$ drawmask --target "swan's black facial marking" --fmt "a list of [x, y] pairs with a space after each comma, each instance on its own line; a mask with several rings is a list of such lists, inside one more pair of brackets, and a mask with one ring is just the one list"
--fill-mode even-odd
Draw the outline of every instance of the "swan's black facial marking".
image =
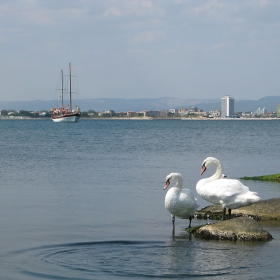
[[207, 168], [206, 167], [206, 163], [205, 162], [202, 164], [201, 175], [205, 172]]
[[167, 189], [170, 184], [170, 179], [171, 179], [170, 177], [167, 181], [166, 179], [165, 185], [163, 189], [164, 189], [165, 191], [166, 187]]

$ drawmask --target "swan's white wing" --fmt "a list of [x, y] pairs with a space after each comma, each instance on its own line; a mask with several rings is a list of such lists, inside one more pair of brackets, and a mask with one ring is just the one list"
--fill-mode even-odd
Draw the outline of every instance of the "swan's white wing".
[[206, 184], [205, 187], [207, 186], [207, 190], [212, 192], [216, 194], [216, 196], [223, 197], [229, 197], [238, 194], [245, 193], [249, 191], [249, 188], [241, 183], [240, 181], [232, 179], [228, 179], [222, 178]]
[[197, 203], [191, 191], [189, 190], [183, 189], [179, 196], [177, 201], [176, 202], [176, 209], [172, 209], [175, 210], [175, 216], [182, 218], [189, 218], [189, 216], [194, 214], [194, 213], [197, 209], [199, 205]]
[[182, 193], [186, 194], [189, 198], [194, 200], [195, 199], [193, 194], [192, 191], [191, 191], [188, 189], [182, 189], [181, 193]]

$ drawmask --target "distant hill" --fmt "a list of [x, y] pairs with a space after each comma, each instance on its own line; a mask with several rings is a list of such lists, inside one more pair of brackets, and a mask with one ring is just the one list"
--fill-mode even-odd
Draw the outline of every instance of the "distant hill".
[[[221, 109], [221, 99], [189, 99], [167, 97], [163, 98], [151, 98], [133, 99], [111, 98], [103, 98], [85, 99], [79, 100], [79, 105], [82, 111], [87, 111], [91, 109], [97, 111], [105, 110], [124, 111], [159, 110], [164, 110], [174, 108], [192, 107], [194, 106], [204, 111], [217, 110]], [[277, 111], [277, 105], [280, 104], [280, 96], [268, 96], [257, 100], [235, 100], [235, 112], [240, 112], [255, 111], [260, 107], [261, 109], [265, 107], [269, 111]], [[35, 111], [48, 110], [52, 107], [56, 107], [57, 101], [52, 100], [50, 101], [36, 100], [31, 101], [0, 101], [0, 109], [13, 110], [30, 110]]]

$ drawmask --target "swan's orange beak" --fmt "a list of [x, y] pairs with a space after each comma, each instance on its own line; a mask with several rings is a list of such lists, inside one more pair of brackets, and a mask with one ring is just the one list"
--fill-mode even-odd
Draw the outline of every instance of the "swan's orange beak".
[[201, 176], [206, 170], [206, 169], [205, 165], [202, 165]]
[[170, 184], [170, 183], [171, 182], [167, 181], [166, 180], [164, 188], [163, 189], [163, 190], [167, 189]]

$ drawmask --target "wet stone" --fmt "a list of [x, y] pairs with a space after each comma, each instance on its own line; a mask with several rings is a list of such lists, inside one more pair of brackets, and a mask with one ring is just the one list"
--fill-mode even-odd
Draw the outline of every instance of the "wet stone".
[[260, 224], [252, 218], [242, 217], [238, 217], [230, 220], [222, 221], [216, 223], [203, 226], [196, 229], [192, 232], [195, 236], [204, 239], [230, 240], [255, 241], [267, 241], [272, 239], [271, 234], [264, 230]]
[[[273, 198], [275, 199], [262, 200], [255, 203], [251, 205], [232, 210], [232, 218], [237, 217], [250, 217], [256, 220], [280, 220], [280, 198]], [[211, 205], [200, 210], [195, 213], [198, 219], [203, 219], [220, 220], [222, 216], [222, 205]]]

